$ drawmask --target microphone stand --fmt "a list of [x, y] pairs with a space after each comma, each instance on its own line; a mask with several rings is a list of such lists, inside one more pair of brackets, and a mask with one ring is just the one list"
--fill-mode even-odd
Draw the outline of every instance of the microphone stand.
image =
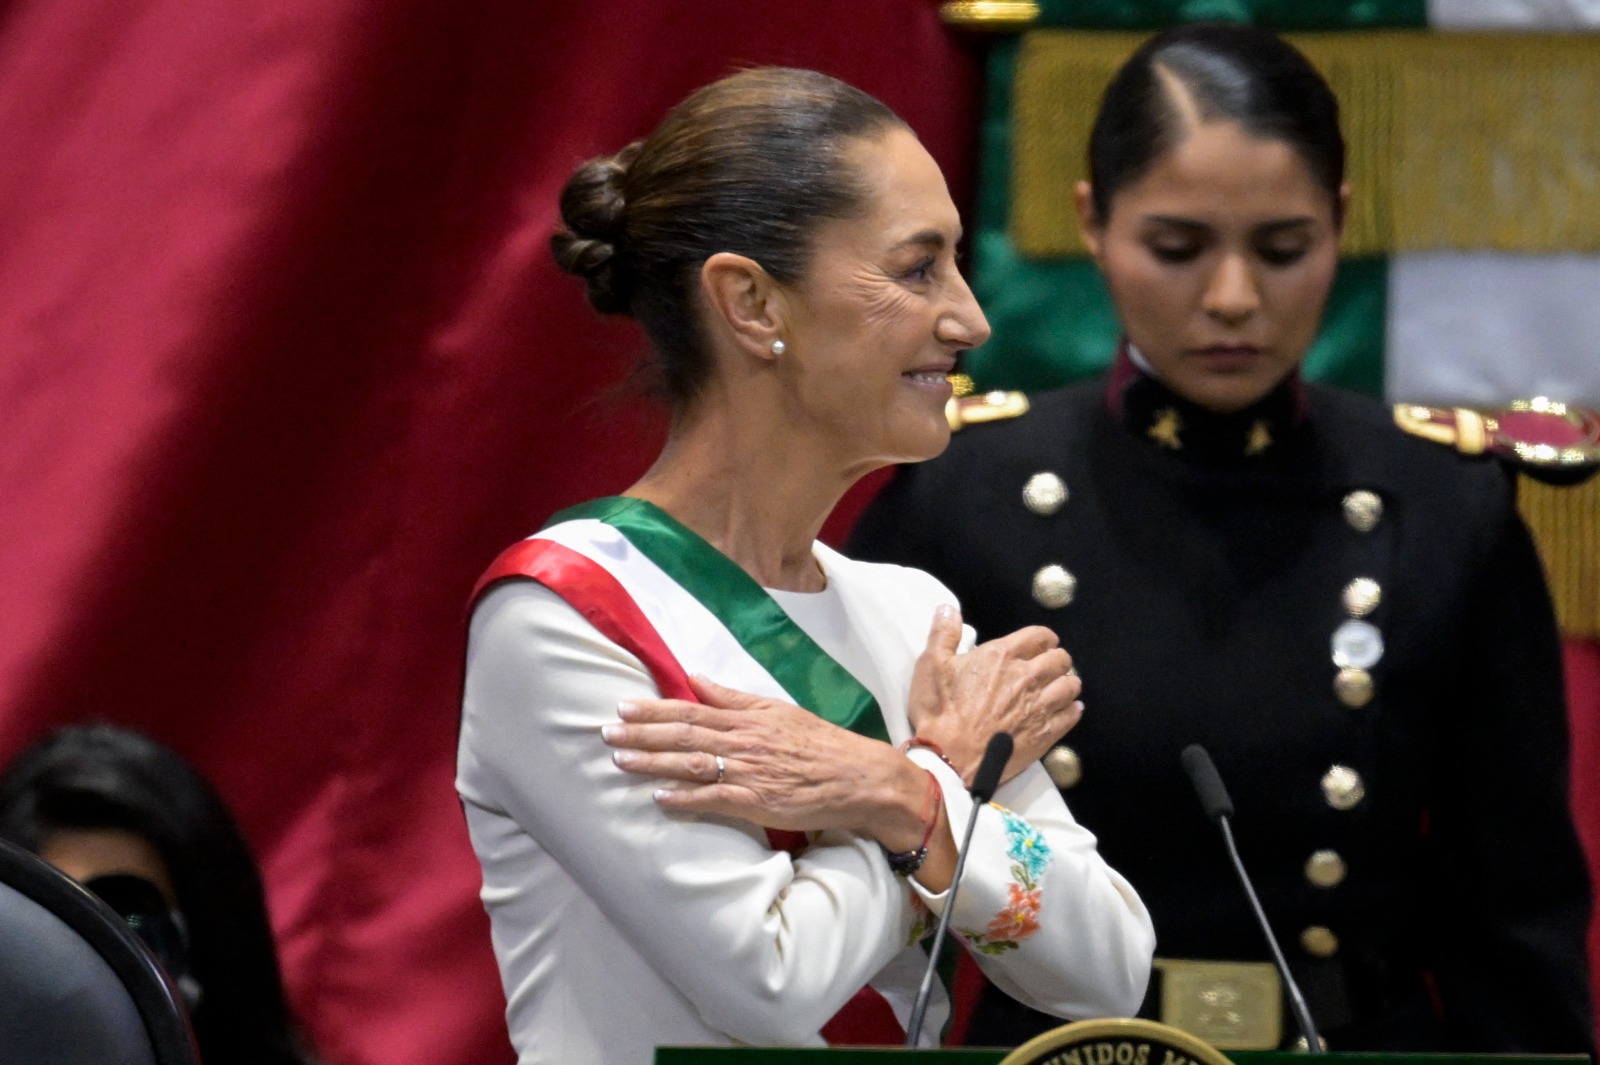
[[1292, 1012], [1308, 1044], [1308, 1053], [1319, 1054], [1325, 1052], [1298, 985], [1288, 974], [1288, 965], [1276, 937], [1272, 934], [1263, 908], [1242, 863], [1231, 829], [1230, 818], [1224, 814], [1216, 819], [1221, 830], [1229, 856], [1258, 922], [1267, 933], [1266, 939], [1278, 971], [1284, 975]]
[[942, 948], [953, 912], [957, 889], [968, 855], [968, 846], [973, 835], [979, 811], [989, 800], [998, 786], [1001, 775], [1013, 749], [1013, 739], [1008, 732], [1001, 731], [994, 734], [987, 745], [969, 793], [974, 801], [958, 851], [957, 861], [930, 949], [930, 955], [908, 1024], [905, 1047], [915, 1047], [923, 1025]]
[[1230, 821], [1234, 811], [1233, 803], [1208, 752], [1200, 744], [1191, 744], [1182, 751], [1180, 760], [1196, 791], [1206, 815], [1220, 827], [1231, 863], [1267, 942], [1275, 965], [1286, 987], [1292, 1012], [1306, 1042], [1308, 1053], [1321, 1054], [1325, 1051], [1299, 987], [1294, 979], [1239, 854], [1231, 829]]

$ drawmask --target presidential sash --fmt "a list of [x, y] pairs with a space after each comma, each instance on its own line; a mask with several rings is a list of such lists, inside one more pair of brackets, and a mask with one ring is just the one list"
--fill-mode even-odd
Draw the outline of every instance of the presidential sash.
[[[557, 513], [540, 533], [505, 550], [479, 579], [472, 601], [504, 579], [534, 579], [558, 594], [604, 636], [635, 655], [650, 672], [663, 697], [698, 701], [687, 680], [691, 671], [745, 692], [786, 700], [858, 734], [888, 741], [882, 710], [870, 692], [805, 633], [749, 574], [701, 537], [646, 500], [610, 496]], [[822, 1030], [823, 1039], [834, 1045], [901, 1045], [905, 1032], [885, 995], [870, 985], [861, 989]], [[798, 855], [808, 842], [804, 833], [766, 830], [771, 846]]]

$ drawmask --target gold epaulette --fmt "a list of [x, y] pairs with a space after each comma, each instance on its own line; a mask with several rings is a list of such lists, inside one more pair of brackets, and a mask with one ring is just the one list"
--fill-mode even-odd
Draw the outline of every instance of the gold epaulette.
[[1023, 392], [998, 390], [979, 394], [953, 396], [946, 404], [946, 416], [952, 432], [959, 431], [965, 426], [1014, 418], [1026, 413], [1029, 408], [1027, 396]]
[[1600, 600], [1592, 594], [1600, 575], [1600, 480], [1590, 478], [1600, 466], [1600, 413], [1542, 398], [1515, 402], [1502, 409], [1439, 408], [1398, 403], [1393, 410], [1396, 423], [1407, 432], [1449, 446], [1467, 455], [1494, 454], [1522, 471], [1517, 505], [1533, 536], [1543, 562], [1561, 630], [1568, 638], [1589, 639], [1600, 637]]
[[1443, 408], [1404, 403], [1393, 406], [1396, 424], [1405, 432], [1451, 447], [1466, 455], [1492, 454], [1534, 474], [1570, 474], [1579, 477], [1600, 467], [1600, 412], [1540, 397], [1529, 400], [1519, 400], [1499, 409]]
[[1037, 0], [946, 0], [941, 6], [940, 13], [942, 20], [948, 25], [959, 28], [997, 32], [1019, 32], [1028, 28], [1038, 20], [1041, 10]]

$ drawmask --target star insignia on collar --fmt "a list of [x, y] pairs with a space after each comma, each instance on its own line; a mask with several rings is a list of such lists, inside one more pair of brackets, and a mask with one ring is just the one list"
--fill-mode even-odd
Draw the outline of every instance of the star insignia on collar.
[[1168, 407], [1163, 409], [1157, 414], [1156, 419], [1146, 430], [1148, 436], [1164, 447], [1174, 450], [1181, 450], [1183, 445], [1179, 435], [1183, 428], [1182, 421], [1176, 409]]
[[1258, 419], [1252, 425], [1248, 434], [1244, 451], [1245, 456], [1255, 456], [1262, 453], [1272, 446], [1273, 440], [1268, 423], [1263, 419]]

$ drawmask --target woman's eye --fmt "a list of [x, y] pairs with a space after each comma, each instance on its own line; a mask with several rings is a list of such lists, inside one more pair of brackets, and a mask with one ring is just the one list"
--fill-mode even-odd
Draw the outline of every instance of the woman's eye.
[[936, 260], [931, 257], [922, 261], [901, 275], [902, 280], [920, 283], [925, 283], [931, 279]]
[[1185, 243], [1180, 244], [1154, 243], [1149, 246], [1152, 255], [1161, 262], [1175, 264], [1189, 262], [1196, 258], [1201, 250], [1198, 244]]
[[1304, 245], [1297, 244], [1290, 246], [1265, 246], [1258, 249], [1257, 253], [1265, 263], [1275, 266], [1285, 266], [1293, 264], [1305, 256], [1307, 249]]

